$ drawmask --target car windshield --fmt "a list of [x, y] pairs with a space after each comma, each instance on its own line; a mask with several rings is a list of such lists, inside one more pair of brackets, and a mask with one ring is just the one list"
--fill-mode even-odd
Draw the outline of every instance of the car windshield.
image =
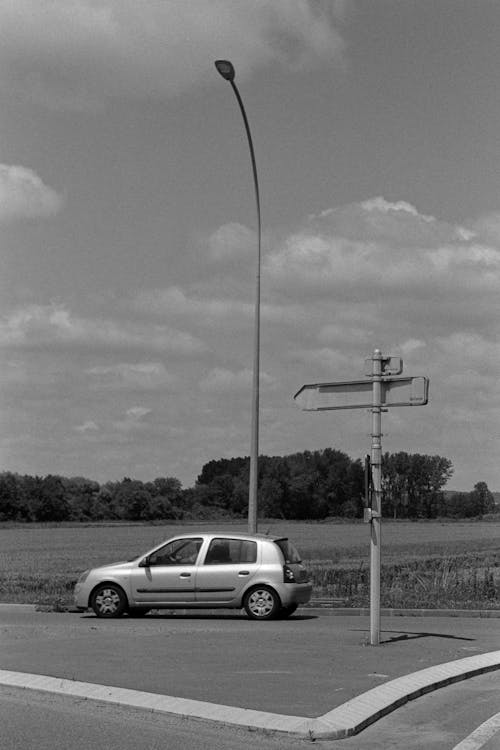
[[276, 545], [279, 547], [283, 554], [285, 561], [285, 563], [290, 564], [297, 563], [301, 563], [301, 559], [298, 552], [291, 542], [287, 539], [280, 539], [275, 541]]

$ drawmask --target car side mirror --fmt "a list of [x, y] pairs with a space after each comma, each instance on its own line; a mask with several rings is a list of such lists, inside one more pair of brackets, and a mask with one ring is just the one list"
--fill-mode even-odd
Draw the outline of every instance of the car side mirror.
[[149, 556], [144, 557], [139, 563], [139, 567], [149, 567], [150, 565], [150, 560]]

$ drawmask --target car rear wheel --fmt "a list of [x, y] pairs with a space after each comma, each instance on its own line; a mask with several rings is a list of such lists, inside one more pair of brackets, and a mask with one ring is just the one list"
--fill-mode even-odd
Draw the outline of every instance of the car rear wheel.
[[127, 607], [127, 599], [125, 594], [119, 586], [112, 584], [104, 584], [97, 587], [93, 593], [91, 599], [91, 606], [97, 617], [106, 618], [111, 618], [120, 617], [125, 611]]
[[281, 603], [278, 594], [271, 588], [267, 586], [259, 586], [250, 590], [246, 595], [244, 601], [244, 608], [249, 618], [257, 620], [269, 620], [275, 618], [281, 607]]

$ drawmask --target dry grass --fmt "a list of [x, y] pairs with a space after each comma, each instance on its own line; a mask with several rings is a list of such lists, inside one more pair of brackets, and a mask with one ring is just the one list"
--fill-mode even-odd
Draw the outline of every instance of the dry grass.
[[[429, 607], [486, 608], [498, 607], [500, 596], [500, 522], [426, 522], [416, 523], [383, 521], [381, 597], [383, 607]], [[73, 585], [82, 570], [95, 565], [133, 558], [174, 534], [199, 528], [202, 524], [170, 525], [110, 524], [106, 525], [0, 526], [0, 601], [47, 604], [62, 609], [71, 603]], [[369, 526], [359, 523], [314, 523], [269, 521], [260, 523], [258, 530], [290, 537], [299, 549], [312, 575], [315, 596], [334, 597], [349, 606], [367, 605], [369, 600]], [[246, 523], [203, 524], [204, 529], [246, 530]]]

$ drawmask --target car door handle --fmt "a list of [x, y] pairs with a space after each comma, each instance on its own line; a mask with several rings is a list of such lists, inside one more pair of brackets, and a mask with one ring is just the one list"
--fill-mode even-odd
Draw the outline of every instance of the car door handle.
[[241, 571], [239, 571], [238, 575], [242, 577], [244, 576], [248, 576], [250, 573], [249, 571], [245, 570]]
[[183, 572], [185, 573], [181, 573], [180, 576], [182, 578], [186, 578], [191, 577], [191, 573]]

